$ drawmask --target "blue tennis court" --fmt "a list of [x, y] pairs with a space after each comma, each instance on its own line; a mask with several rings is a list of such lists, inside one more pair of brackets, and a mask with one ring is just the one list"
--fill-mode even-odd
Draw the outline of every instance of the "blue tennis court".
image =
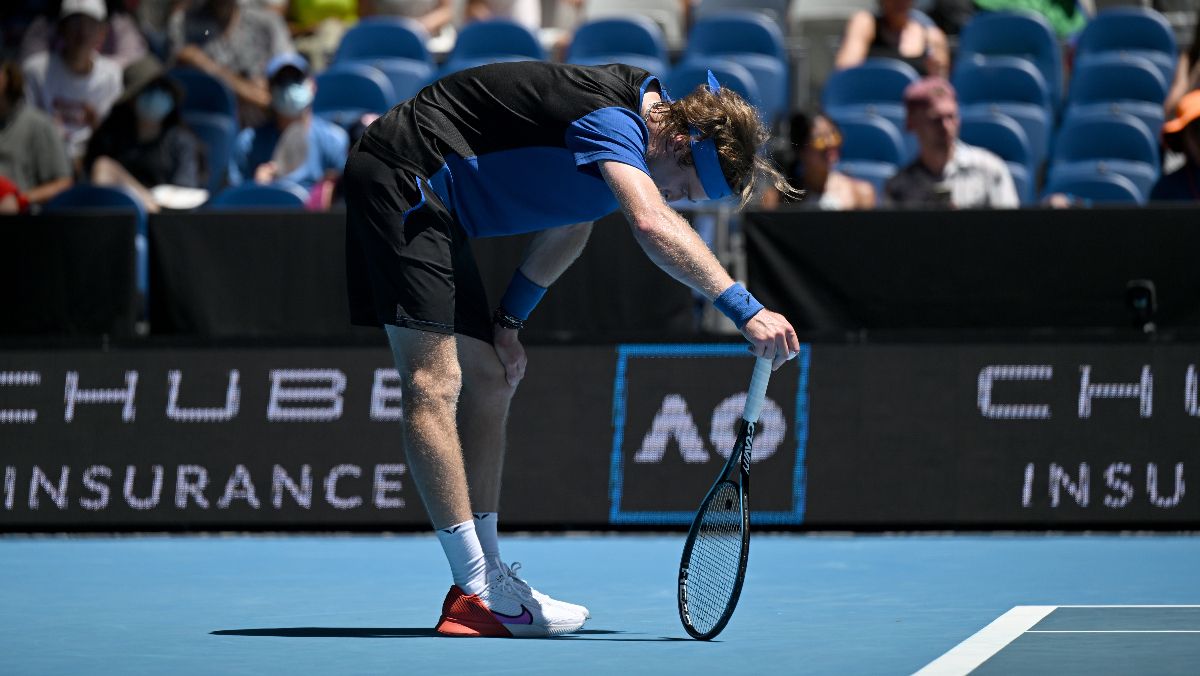
[[1200, 608], [1158, 607], [1200, 605], [1200, 540], [1192, 536], [900, 536], [776, 535], [759, 533], [752, 542], [749, 572], [739, 609], [718, 642], [700, 643], [687, 639], [676, 615], [674, 584], [683, 535], [507, 535], [503, 540], [504, 557], [522, 562], [527, 579], [546, 592], [590, 606], [593, 617], [579, 635], [545, 640], [457, 640], [437, 637], [431, 630], [449, 582], [440, 550], [432, 536], [267, 536], [7, 537], [0, 540], [0, 646], [5, 674], [296, 673], [694, 673], [702, 670], [732, 673], [909, 674], [928, 668], [927, 673], [1033, 674], [1110, 673], [1194, 674], [1200, 653]]

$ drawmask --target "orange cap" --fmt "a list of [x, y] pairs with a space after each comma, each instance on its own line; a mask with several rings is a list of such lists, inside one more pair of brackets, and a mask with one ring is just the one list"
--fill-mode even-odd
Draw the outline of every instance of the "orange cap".
[[1192, 122], [1200, 117], [1200, 90], [1194, 90], [1182, 97], [1177, 106], [1176, 117], [1164, 123], [1162, 130], [1164, 135], [1174, 134], [1180, 132]]

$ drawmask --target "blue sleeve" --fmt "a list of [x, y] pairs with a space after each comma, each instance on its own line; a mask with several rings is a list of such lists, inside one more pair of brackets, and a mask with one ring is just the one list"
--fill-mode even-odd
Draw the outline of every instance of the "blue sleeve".
[[605, 160], [615, 161], [635, 167], [650, 175], [645, 156], [648, 146], [649, 136], [646, 124], [638, 114], [630, 109], [615, 106], [596, 110], [570, 124], [565, 135], [566, 147], [573, 153], [576, 166], [590, 173], [598, 173], [598, 162]]

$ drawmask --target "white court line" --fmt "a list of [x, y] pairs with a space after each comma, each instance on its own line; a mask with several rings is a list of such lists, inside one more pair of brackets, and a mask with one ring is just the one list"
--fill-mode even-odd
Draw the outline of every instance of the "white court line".
[[1039, 622], [1059, 606], [1016, 606], [917, 672], [915, 676], [956, 676], [969, 673]]

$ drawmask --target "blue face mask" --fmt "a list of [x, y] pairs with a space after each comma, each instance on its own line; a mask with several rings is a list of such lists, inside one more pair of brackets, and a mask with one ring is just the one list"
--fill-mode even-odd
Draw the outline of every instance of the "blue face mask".
[[175, 105], [173, 96], [164, 89], [151, 89], [140, 94], [136, 101], [136, 111], [139, 117], [155, 122], [160, 122], [171, 113]]
[[272, 106], [276, 112], [284, 116], [293, 117], [298, 115], [309, 107], [313, 103], [314, 93], [305, 81], [274, 88], [272, 92]]

